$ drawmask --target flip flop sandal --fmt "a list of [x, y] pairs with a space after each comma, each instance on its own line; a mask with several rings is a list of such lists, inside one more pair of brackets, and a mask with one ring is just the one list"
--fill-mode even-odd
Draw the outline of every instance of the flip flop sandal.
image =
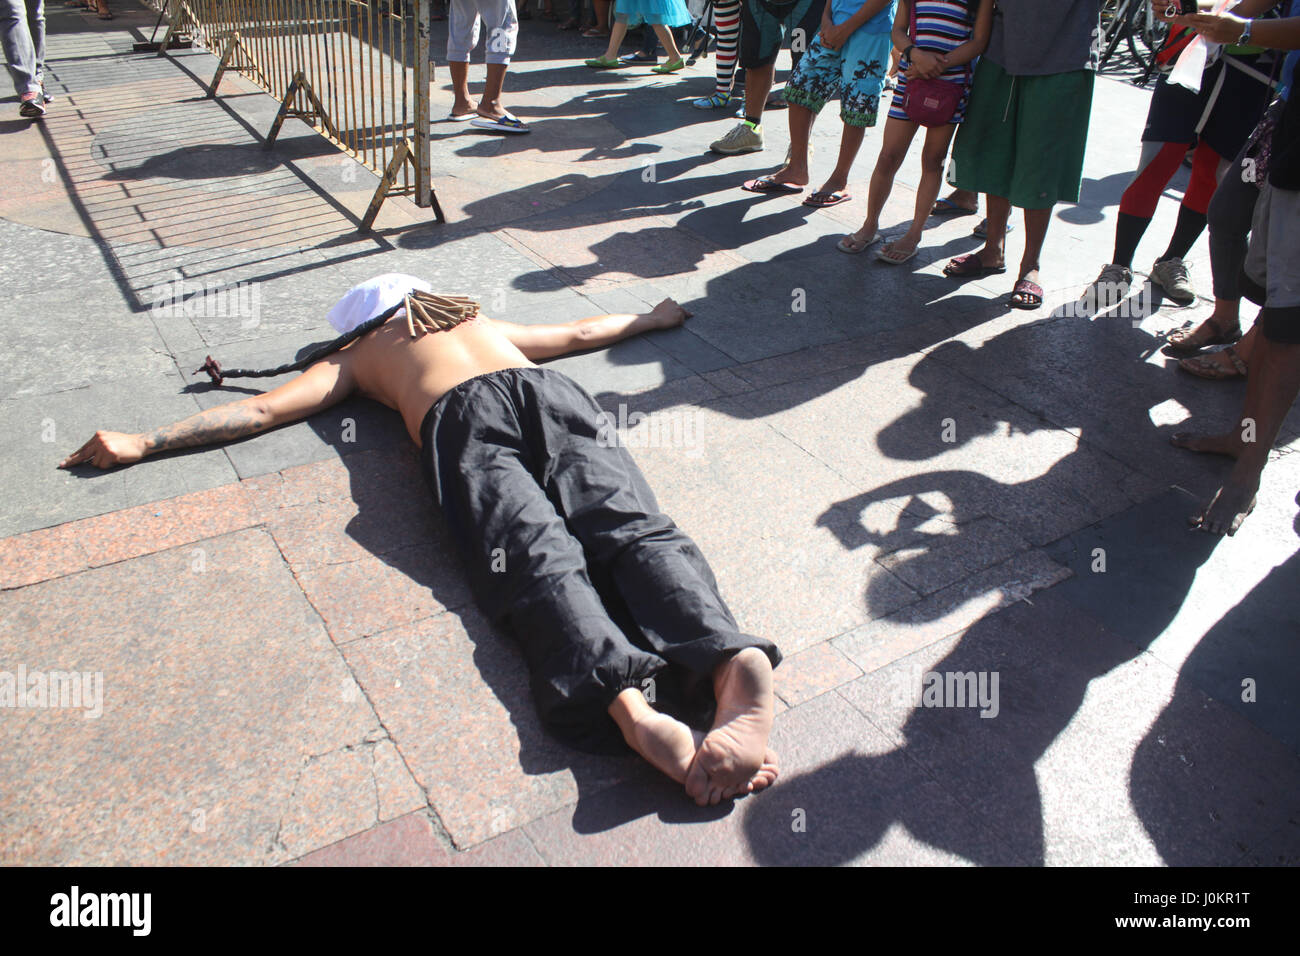
[[685, 60], [679, 57], [678, 59], [652, 68], [651, 72], [662, 75], [675, 73], [680, 71], [685, 68]]
[[[1201, 378], [1212, 380], [1222, 380], [1247, 377], [1248, 367], [1234, 347], [1230, 345], [1220, 352], [1209, 353], [1205, 356], [1194, 356], [1180, 360], [1179, 367], [1184, 371]], [[1225, 369], [1221, 363], [1211, 360], [1208, 355], [1226, 354], [1231, 363], [1231, 370]]]
[[887, 254], [892, 250], [887, 247], [884, 247], [876, 253], [875, 258], [879, 261], [891, 265], [901, 265], [909, 261], [917, 255], [919, 249], [915, 249], [905, 255], [901, 258], [892, 258]]
[[943, 269], [944, 274], [951, 278], [981, 278], [989, 275], [1005, 273], [1007, 270], [1005, 265], [999, 266], [985, 266], [977, 255], [972, 253], [958, 256], [952, 259]]
[[[1019, 279], [1013, 287], [1011, 303], [1012, 307], [1026, 310], [1035, 309], [1042, 305], [1043, 299], [1043, 289], [1037, 284], [1025, 279]], [[1018, 302], [1015, 296], [1021, 297]]]
[[[987, 219], [985, 218], [973, 228], [972, 234], [981, 238], [987, 238]], [[1015, 227], [1013, 223], [1008, 221], [1004, 232], [1008, 234], [1014, 231]]]
[[813, 193], [803, 201], [802, 205], [814, 208], [827, 208], [851, 200], [851, 195], [847, 192], [825, 192], [819, 191]]
[[977, 210], [961, 206], [946, 198], [939, 198], [936, 202], [930, 216], [938, 217], [945, 216], [959, 217], [976, 214]]
[[593, 69], [616, 69], [628, 65], [616, 59], [610, 60], [602, 56], [586, 60], [584, 65]]
[[776, 181], [770, 176], [765, 176], [747, 181], [740, 187], [749, 192], [760, 193], [798, 194], [803, 191], [804, 187]]
[[[1211, 338], [1195, 343], [1188, 343], [1195, 330], [1180, 329], [1170, 332], [1166, 338], [1165, 351], [1173, 354], [1182, 353], [1193, 353], [1215, 345], [1231, 345], [1240, 340], [1242, 334], [1239, 327], [1231, 332], [1225, 333], [1219, 330], [1217, 325], [1210, 323], [1215, 332]], [[1181, 342], [1170, 341], [1170, 337], [1182, 332], [1187, 332], [1186, 338]]]
[[498, 132], [517, 133], [526, 133], [530, 131], [527, 125], [513, 116], [508, 115], [500, 118], [479, 117], [473, 120], [471, 125], [477, 128]]
[[470, 120], [474, 118], [479, 114], [472, 110], [467, 112], [458, 114], [456, 113], [449, 113], [447, 120], [455, 122], [462, 122]]
[[838, 242], [836, 248], [840, 251], [849, 254], [859, 254], [876, 244], [882, 241], [883, 237], [880, 233], [876, 233], [875, 236], [868, 241], [863, 242], [859, 245], [860, 240], [855, 239], [852, 235], [844, 237]]
[[595, 27], [590, 27], [581, 31], [581, 36], [585, 38], [605, 38], [609, 36], [609, 31], [603, 31]]

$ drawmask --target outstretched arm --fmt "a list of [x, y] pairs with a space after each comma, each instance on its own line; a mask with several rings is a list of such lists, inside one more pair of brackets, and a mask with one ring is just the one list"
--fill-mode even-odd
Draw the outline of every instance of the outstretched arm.
[[671, 299], [664, 299], [648, 313], [603, 315], [570, 323], [550, 325], [520, 325], [493, 319], [497, 328], [530, 360], [552, 358], [573, 352], [605, 347], [642, 332], [679, 326], [691, 314]]
[[60, 469], [87, 462], [101, 468], [131, 464], [157, 452], [224, 442], [248, 436], [307, 416], [336, 404], [350, 393], [354, 386], [345, 355], [331, 355], [289, 382], [269, 392], [205, 410], [178, 422], [139, 434], [99, 431], [77, 451], [59, 463]]

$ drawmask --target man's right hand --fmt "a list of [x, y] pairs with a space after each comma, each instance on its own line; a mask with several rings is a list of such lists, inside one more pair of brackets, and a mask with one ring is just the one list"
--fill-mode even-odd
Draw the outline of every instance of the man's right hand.
[[146, 454], [145, 440], [143, 435], [112, 432], [100, 430], [77, 451], [60, 462], [58, 468], [67, 468], [77, 464], [90, 463], [100, 468], [105, 469], [120, 465], [132, 464], [141, 460]]

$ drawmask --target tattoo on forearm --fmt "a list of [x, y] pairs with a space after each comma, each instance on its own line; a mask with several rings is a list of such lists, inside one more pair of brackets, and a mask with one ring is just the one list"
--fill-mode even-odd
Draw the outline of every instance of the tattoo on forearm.
[[204, 411], [177, 423], [159, 428], [145, 434], [146, 450], [152, 452], [222, 442], [256, 433], [266, 427], [265, 421], [251, 406], [233, 403]]

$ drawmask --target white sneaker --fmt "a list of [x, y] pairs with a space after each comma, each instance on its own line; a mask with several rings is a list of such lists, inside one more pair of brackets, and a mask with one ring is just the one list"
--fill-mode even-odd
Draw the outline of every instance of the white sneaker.
[[747, 121], [742, 121], [721, 138], [710, 144], [710, 150], [718, 154], [730, 155], [761, 151], [764, 147], [764, 143], [761, 125], [752, 128]]
[[1183, 259], [1173, 258], [1162, 262], [1157, 262], [1153, 265], [1150, 275], [1151, 280], [1162, 289], [1166, 296], [1179, 305], [1188, 306], [1196, 300], [1196, 294], [1190, 281], [1189, 270]]

